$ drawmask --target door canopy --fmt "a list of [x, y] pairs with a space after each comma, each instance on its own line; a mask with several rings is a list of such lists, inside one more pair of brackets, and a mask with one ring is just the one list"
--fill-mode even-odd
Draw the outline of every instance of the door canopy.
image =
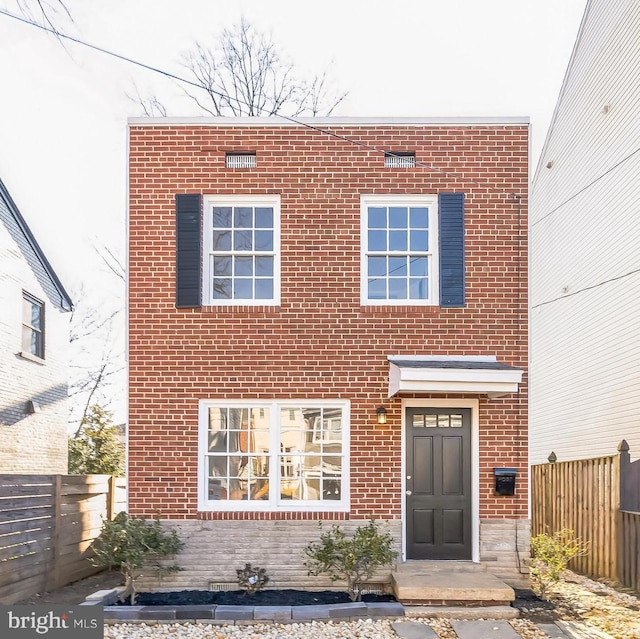
[[485, 394], [493, 398], [516, 392], [522, 380], [523, 370], [500, 362], [493, 356], [457, 356], [400, 355], [396, 356], [388, 356], [390, 366], [389, 377], [389, 397], [405, 392], [410, 393], [468, 393]]

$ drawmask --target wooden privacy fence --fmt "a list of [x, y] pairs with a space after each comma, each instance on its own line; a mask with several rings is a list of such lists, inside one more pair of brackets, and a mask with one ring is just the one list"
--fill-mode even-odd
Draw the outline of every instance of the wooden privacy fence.
[[564, 528], [573, 530], [577, 537], [588, 543], [589, 553], [572, 559], [571, 568], [580, 573], [595, 578], [608, 578], [640, 591], [640, 460], [631, 463], [628, 444], [623, 440], [618, 447], [618, 454], [609, 456], [563, 462], [556, 461], [553, 453], [549, 456], [550, 463], [532, 466], [531, 480], [532, 502], [532, 536], [559, 531]]
[[8, 606], [41, 592], [59, 587], [99, 572], [89, 560], [91, 543], [99, 534], [103, 519], [110, 518], [126, 507], [126, 487], [124, 478], [115, 478], [107, 475], [0, 475], [0, 603]]

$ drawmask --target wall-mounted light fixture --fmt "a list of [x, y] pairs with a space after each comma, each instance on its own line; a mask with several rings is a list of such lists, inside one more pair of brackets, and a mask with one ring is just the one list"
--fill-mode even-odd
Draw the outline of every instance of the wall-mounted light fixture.
[[38, 413], [41, 409], [39, 404], [37, 401], [33, 400], [29, 400], [26, 404], [26, 412], [30, 414]]
[[385, 408], [383, 407], [379, 407], [376, 412], [377, 414], [377, 423], [380, 424], [386, 424], [387, 420], [387, 412]]

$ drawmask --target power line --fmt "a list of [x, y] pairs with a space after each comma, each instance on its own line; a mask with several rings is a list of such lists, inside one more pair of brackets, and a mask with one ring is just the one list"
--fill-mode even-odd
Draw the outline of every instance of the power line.
[[621, 280], [632, 275], [640, 273], [640, 268], [638, 268], [621, 275], [613, 277], [595, 284], [580, 289], [540, 303], [533, 305], [532, 309], [538, 308], [579, 294], [586, 291], [592, 290], [613, 282]]
[[[242, 106], [252, 106], [238, 98], [228, 95], [201, 84], [151, 65], [147, 64], [64, 33], [58, 30], [38, 23], [0, 8], [1, 14], [52, 34], [57, 38], [65, 39], [103, 54], [134, 65], [176, 81], [208, 92], [224, 99], [233, 101]], [[385, 150], [372, 145], [300, 120], [294, 117], [276, 113], [275, 116], [292, 123], [377, 153], [400, 158], [404, 157]], [[454, 172], [450, 172], [435, 166], [415, 160], [415, 165], [441, 174], [446, 177], [470, 183], [482, 188], [498, 193], [505, 194], [513, 198], [516, 202], [520, 202], [521, 196], [513, 192], [495, 187], [488, 183], [482, 183]]]
[[621, 160], [612, 166], [585, 186], [548, 212], [543, 216], [534, 222], [532, 222], [532, 226], [535, 226], [559, 210], [571, 201], [587, 190], [610, 173], [633, 157], [636, 153], [640, 152], [640, 148], [637, 148]]

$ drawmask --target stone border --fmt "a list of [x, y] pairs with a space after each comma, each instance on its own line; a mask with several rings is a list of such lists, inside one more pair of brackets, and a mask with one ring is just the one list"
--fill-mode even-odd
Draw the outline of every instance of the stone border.
[[114, 606], [121, 589], [99, 591], [87, 597], [81, 605], [91, 606], [96, 605], [104, 606], [104, 622], [108, 624], [121, 623], [183, 622], [195, 621], [217, 624], [287, 623], [339, 620], [343, 621], [367, 618], [396, 618], [405, 616], [404, 606], [398, 602], [358, 602], [322, 605], [280, 606], [250, 606], [212, 605]]

